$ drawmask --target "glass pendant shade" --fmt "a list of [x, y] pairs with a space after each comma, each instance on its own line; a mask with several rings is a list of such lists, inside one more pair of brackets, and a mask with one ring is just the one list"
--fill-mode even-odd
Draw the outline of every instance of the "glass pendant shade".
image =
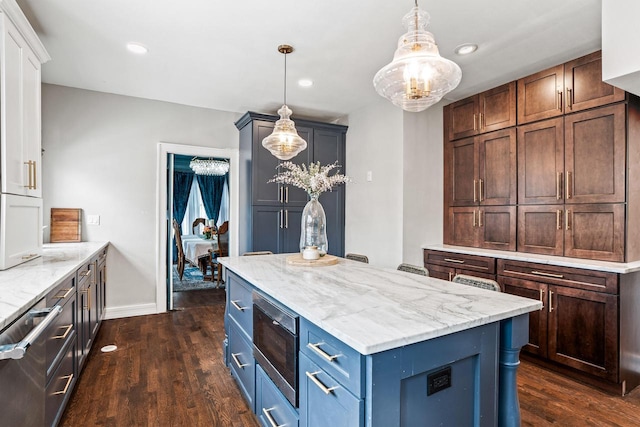
[[284, 55], [284, 101], [283, 105], [278, 111], [280, 119], [276, 121], [273, 133], [262, 140], [263, 147], [270, 151], [272, 155], [281, 160], [290, 160], [307, 147], [307, 142], [299, 136], [295, 127], [295, 123], [290, 118], [292, 111], [286, 104], [286, 56], [293, 51], [293, 47], [289, 45], [280, 45], [277, 50]]
[[272, 155], [281, 160], [290, 160], [307, 147], [307, 142], [299, 136], [295, 127], [295, 123], [290, 118], [292, 111], [287, 105], [283, 105], [278, 111], [280, 119], [276, 121], [273, 133], [262, 140], [263, 147], [270, 151]]
[[460, 82], [462, 75], [460, 67], [455, 63], [439, 55], [438, 48], [431, 33], [426, 30], [429, 20], [429, 14], [415, 6], [402, 20], [408, 31], [400, 37], [393, 61], [378, 71], [373, 80], [374, 87], [379, 94], [388, 99], [395, 105], [407, 111], [419, 112], [438, 102], [444, 95], [457, 87]]

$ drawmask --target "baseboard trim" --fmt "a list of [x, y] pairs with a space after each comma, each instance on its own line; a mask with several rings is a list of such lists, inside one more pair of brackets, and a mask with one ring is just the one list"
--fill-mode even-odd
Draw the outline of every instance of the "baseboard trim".
[[156, 314], [157, 312], [157, 308], [155, 303], [150, 303], [146, 304], [142, 304], [125, 306], [115, 307], [105, 307], [105, 319], [113, 319], [145, 315]]

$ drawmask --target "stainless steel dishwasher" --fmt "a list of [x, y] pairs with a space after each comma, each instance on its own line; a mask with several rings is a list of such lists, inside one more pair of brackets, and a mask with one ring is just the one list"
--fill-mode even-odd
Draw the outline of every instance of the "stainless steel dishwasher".
[[47, 327], [63, 309], [59, 305], [47, 309], [43, 298], [27, 312], [2, 331], [0, 335], [0, 397], [1, 417], [0, 424], [10, 426], [44, 426], [45, 413], [44, 400], [46, 381], [46, 370], [45, 337], [41, 336]]

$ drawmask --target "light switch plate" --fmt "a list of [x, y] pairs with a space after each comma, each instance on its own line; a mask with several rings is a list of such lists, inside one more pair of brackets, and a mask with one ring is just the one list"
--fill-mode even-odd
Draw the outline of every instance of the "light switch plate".
[[100, 216], [98, 215], [87, 215], [87, 224], [90, 225], [100, 225]]

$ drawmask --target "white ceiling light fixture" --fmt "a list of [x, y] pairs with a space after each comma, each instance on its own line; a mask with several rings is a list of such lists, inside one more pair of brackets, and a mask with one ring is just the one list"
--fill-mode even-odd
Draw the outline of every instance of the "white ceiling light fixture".
[[373, 80], [373, 84], [378, 94], [388, 99], [395, 105], [407, 111], [414, 112], [419, 112], [438, 102], [444, 95], [457, 87], [460, 82], [462, 75], [460, 67], [453, 62], [440, 56], [432, 33], [425, 31], [430, 17], [426, 11], [420, 10], [415, 0], [415, 6], [403, 19], [403, 23], [408, 31], [399, 38], [397, 51], [395, 51], [393, 61], [378, 71]]
[[298, 85], [301, 87], [309, 87], [313, 86], [313, 81], [310, 79], [303, 79], [305, 78], [298, 80]]
[[460, 45], [455, 48], [455, 53], [459, 55], [466, 55], [470, 54], [474, 52], [478, 49], [478, 44], [466, 43]]
[[278, 111], [280, 119], [276, 121], [273, 133], [262, 140], [263, 147], [270, 151], [272, 155], [281, 160], [290, 160], [307, 147], [307, 142], [299, 136], [295, 127], [295, 123], [290, 118], [292, 111], [286, 104], [286, 56], [293, 51], [293, 47], [289, 45], [280, 45], [277, 50], [284, 55], [284, 101], [283, 105]]
[[203, 159], [193, 158], [190, 163], [190, 168], [198, 175], [221, 176], [226, 174], [229, 170], [229, 163], [224, 160], [207, 159]]
[[139, 43], [133, 42], [129, 42], [131, 43], [127, 43], [127, 49], [132, 52], [138, 54], [144, 54], [148, 53], [148, 48], [143, 45]]

